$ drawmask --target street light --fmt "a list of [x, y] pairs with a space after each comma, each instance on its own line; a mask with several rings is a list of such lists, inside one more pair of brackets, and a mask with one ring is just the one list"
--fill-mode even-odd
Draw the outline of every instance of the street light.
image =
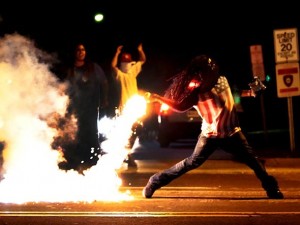
[[97, 13], [96, 15], [95, 13], [94, 19], [97, 23], [101, 22], [104, 18], [104, 17], [102, 13]]

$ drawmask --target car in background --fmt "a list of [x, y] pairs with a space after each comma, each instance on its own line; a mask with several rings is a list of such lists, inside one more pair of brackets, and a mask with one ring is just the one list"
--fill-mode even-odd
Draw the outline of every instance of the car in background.
[[169, 147], [170, 143], [180, 139], [197, 139], [200, 133], [201, 129], [202, 120], [195, 108], [192, 108], [184, 112], [176, 112], [172, 110], [169, 106], [165, 104], [161, 104], [159, 112], [157, 113], [158, 125], [157, 139], [161, 147]]

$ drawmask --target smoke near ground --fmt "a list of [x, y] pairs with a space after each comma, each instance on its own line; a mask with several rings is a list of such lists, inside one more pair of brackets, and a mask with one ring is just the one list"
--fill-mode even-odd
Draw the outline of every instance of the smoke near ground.
[[43, 148], [41, 146], [35, 146], [40, 144], [47, 148], [56, 134], [56, 130], [47, 125], [46, 120], [50, 115], [57, 114], [64, 116], [68, 99], [64, 92], [64, 85], [59, 83], [55, 75], [51, 73], [49, 67], [55, 58], [48, 54], [36, 48], [34, 42], [18, 34], [5, 35], [0, 41], [0, 96], [1, 100], [0, 115], [0, 140], [3, 144], [3, 171], [13, 163], [20, 164], [20, 162], [16, 162], [16, 157], [22, 159], [22, 155], [18, 149], [24, 149], [24, 156], [29, 155], [25, 152], [35, 147]]
[[0, 97], [1, 101], [0, 114], [0, 143], [1, 159], [0, 202], [7, 202], [49, 201], [53, 202], [68, 201], [83, 201], [106, 200], [127, 198], [127, 193], [124, 197], [117, 188], [122, 184], [116, 173], [116, 168], [110, 163], [105, 163], [106, 156], [101, 158], [101, 164], [86, 172], [84, 176], [74, 171], [59, 170], [58, 163], [64, 160], [60, 146], [65, 140], [73, 141], [77, 127], [75, 118], [71, 116], [65, 117], [69, 97], [65, 94], [66, 84], [59, 82], [56, 76], [50, 70], [51, 63], [57, 59], [41, 50], [36, 48], [33, 41], [23, 36], [16, 34], [9, 34], [0, 39]]

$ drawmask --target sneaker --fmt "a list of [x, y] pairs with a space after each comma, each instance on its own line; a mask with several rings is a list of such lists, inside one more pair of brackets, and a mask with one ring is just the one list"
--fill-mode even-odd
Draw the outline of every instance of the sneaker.
[[272, 176], [268, 176], [263, 182], [262, 185], [266, 192], [268, 197], [271, 199], [283, 199], [284, 197], [282, 193], [279, 189], [277, 180]]
[[154, 193], [155, 192], [157, 188], [156, 188], [152, 185], [148, 183], [143, 189], [142, 193], [143, 197], [147, 198], [151, 198]]
[[278, 189], [273, 189], [275, 190], [268, 190], [267, 192], [267, 196], [271, 199], [283, 199], [284, 197], [282, 192]]

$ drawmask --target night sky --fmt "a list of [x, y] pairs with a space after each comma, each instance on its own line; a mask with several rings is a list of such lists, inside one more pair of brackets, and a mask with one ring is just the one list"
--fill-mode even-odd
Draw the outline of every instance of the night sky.
[[[265, 71], [271, 78], [264, 95], [264, 99], [267, 116], [272, 113], [272, 121], [270, 118], [270, 127], [288, 127], [286, 98], [277, 98], [275, 66], [274, 43], [273, 35], [274, 29], [295, 28], [300, 29], [300, 10], [290, 2], [273, 3], [268, 6], [260, 1], [222, 1], [222, 3], [191, 0], [181, 1], [102, 1], [98, 0], [48, 1], [28, 1], [20, 4], [13, 2], [8, 3], [2, 2], [0, 9], [0, 35], [17, 32], [34, 40], [37, 46], [46, 51], [56, 53], [63, 62], [70, 54], [71, 44], [82, 38], [87, 44], [89, 56], [98, 62], [106, 70], [109, 77], [109, 65], [117, 46], [121, 44], [135, 56], [138, 43], [143, 43], [147, 59], [142, 72], [138, 79], [140, 88], [155, 92], [162, 93], [167, 84], [167, 79], [183, 68], [193, 57], [199, 54], [208, 54], [213, 57], [219, 62], [221, 70], [228, 78], [231, 84], [240, 89], [247, 88], [252, 78], [250, 55], [250, 45], [262, 45]], [[244, 100], [245, 108], [252, 113], [261, 107], [258, 99]], [[104, 20], [100, 23], [96, 24], [92, 17], [98, 12], [104, 13]], [[294, 108], [298, 107], [299, 97], [294, 97]], [[280, 114], [282, 119], [278, 119]]]
[[[253, 1], [244, 1], [239, 4], [227, 2], [221, 4], [213, 1], [209, 2], [186, 1], [178, 3], [166, 3], [162, 1], [143, 1], [138, 4], [133, 1], [117, 1], [75, 0], [68, 3], [61, 1], [54, 0], [43, 2], [29, 1], [19, 4], [11, 2], [1, 6], [0, 13], [2, 20], [0, 24], [0, 34], [17, 32], [33, 39], [41, 49], [51, 52], [58, 52], [62, 58], [69, 54], [69, 46], [78, 39], [84, 39], [90, 48], [89, 54], [105, 67], [109, 64], [117, 45], [123, 44], [125, 49], [134, 53], [139, 42], [143, 43], [148, 59], [145, 69], [152, 73], [151, 77], [168, 77], [181, 68], [195, 55], [204, 53], [209, 54], [217, 59], [225, 73], [243, 83], [251, 78], [251, 66], [249, 49], [250, 45], [262, 44], [266, 71], [266, 73], [273, 73], [275, 65], [274, 58], [273, 29], [278, 29], [296, 27], [300, 26], [300, 14], [293, 5], [275, 4], [267, 7]], [[98, 24], [92, 19], [96, 12], [104, 13], [104, 20]]]

